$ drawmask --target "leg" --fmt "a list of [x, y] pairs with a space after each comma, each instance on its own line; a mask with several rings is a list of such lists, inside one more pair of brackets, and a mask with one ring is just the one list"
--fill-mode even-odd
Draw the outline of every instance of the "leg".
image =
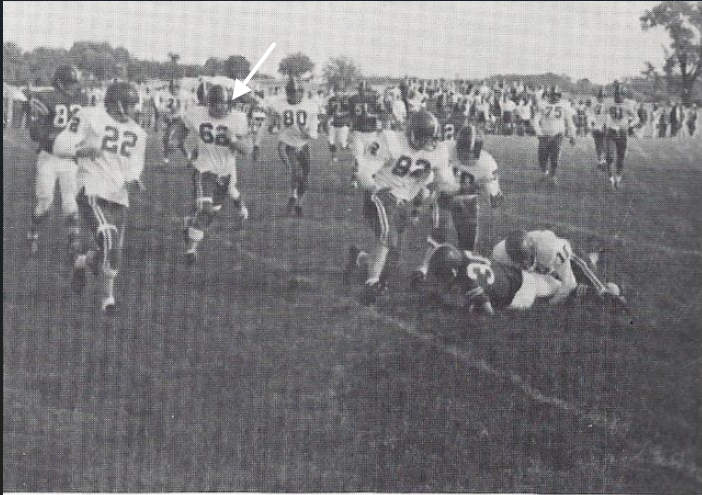
[[213, 202], [214, 190], [216, 178], [213, 174], [205, 172], [204, 174], [196, 169], [193, 173], [194, 198], [195, 206], [195, 213], [187, 228], [186, 243], [186, 263], [190, 265], [195, 263], [197, 259], [197, 250], [200, 243], [204, 239], [205, 231], [215, 217], [217, 210], [214, 206]]
[[302, 216], [302, 206], [301, 206], [303, 199], [308, 187], [311, 164], [310, 149], [309, 145], [305, 145], [302, 149], [296, 151], [296, 161], [298, 166], [297, 181], [296, 187], [298, 196], [298, 202], [296, 206], [296, 213], [298, 217]]
[[549, 174], [552, 178], [555, 177], [558, 166], [558, 164], [560, 153], [563, 136], [561, 135], [557, 135], [552, 138], [549, 147], [550, 166], [549, 170]]
[[458, 243], [458, 248], [462, 250], [474, 251], [477, 247], [478, 229], [478, 219], [479, 201], [477, 196], [460, 196], [454, 198], [451, 206], [452, 216], [456, 231]]
[[77, 194], [76, 178], [77, 168], [75, 163], [71, 160], [64, 160], [63, 168], [58, 172], [58, 178], [62, 201], [62, 208], [68, 233], [68, 243], [71, 262], [73, 262], [80, 249], [80, 225], [78, 207], [76, 200]]
[[617, 156], [616, 163], [616, 179], [618, 183], [621, 179], [621, 176], [623, 171], [627, 148], [628, 142], [628, 138], [626, 134], [622, 133], [617, 137], [616, 142], [616, 152]]
[[58, 168], [56, 163], [59, 159], [42, 150], [38, 156], [36, 165], [35, 186], [35, 205], [31, 219], [30, 229], [28, 233], [27, 238], [30, 244], [30, 255], [36, 254], [38, 250], [38, 246], [39, 230], [41, 225], [48, 217], [53, 200]]
[[545, 173], [548, 171], [548, 160], [549, 156], [548, 154], [549, 150], [548, 146], [549, 142], [549, 138], [543, 136], [538, 138], [538, 161], [540, 170]]

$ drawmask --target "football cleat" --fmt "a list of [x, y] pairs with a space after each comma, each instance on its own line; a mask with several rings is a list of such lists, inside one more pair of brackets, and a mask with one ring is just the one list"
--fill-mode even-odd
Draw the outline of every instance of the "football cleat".
[[424, 270], [419, 269], [414, 271], [411, 275], [410, 284], [410, 290], [417, 290], [426, 282], [427, 274]]
[[29, 232], [27, 235], [27, 240], [29, 244], [29, 256], [31, 257], [35, 256], [38, 252], [39, 248], [39, 237], [38, 233], [34, 232]]
[[195, 250], [190, 250], [186, 252], [185, 257], [185, 261], [187, 266], [192, 266], [196, 264], [197, 260], [197, 251]]
[[115, 316], [117, 308], [116, 303], [114, 297], [108, 297], [103, 300], [102, 305], [102, 310], [105, 315], [110, 316]]
[[346, 265], [343, 274], [343, 279], [346, 284], [352, 275], [356, 270], [358, 266], [358, 257], [361, 252], [355, 245], [349, 247], [348, 253], [348, 257]]
[[376, 282], [371, 284], [366, 284], [364, 287], [364, 291], [361, 297], [361, 303], [366, 306], [371, 305], [377, 302], [378, 298], [382, 296], [387, 295], [388, 291], [387, 285], [380, 282]]
[[164, 155], [163, 160], [164, 165], [166, 165], [170, 164], [169, 158], [165, 156]]

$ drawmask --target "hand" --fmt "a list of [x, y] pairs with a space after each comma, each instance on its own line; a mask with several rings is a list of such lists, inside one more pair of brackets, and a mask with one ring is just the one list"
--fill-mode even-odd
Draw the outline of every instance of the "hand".
[[490, 196], [490, 204], [492, 208], [497, 208], [502, 205], [504, 196], [502, 192], [499, 192], [498, 194]]

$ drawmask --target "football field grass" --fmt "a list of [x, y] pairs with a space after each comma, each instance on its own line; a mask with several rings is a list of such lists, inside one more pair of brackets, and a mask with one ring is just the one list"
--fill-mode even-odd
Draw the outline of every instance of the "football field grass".
[[230, 204], [202, 246], [196, 267], [183, 264], [182, 220], [191, 199], [190, 173], [180, 159], [161, 165], [160, 136], [151, 136], [144, 179], [147, 191], [132, 197], [123, 264], [117, 282], [118, 316], [103, 317], [94, 279], [81, 297], [70, 293], [66, 245], [57, 207], [42, 234], [39, 256], [28, 260], [25, 237], [32, 206], [34, 152], [23, 129], [3, 132], [3, 490], [8, 491], [444, 491], [702, 493], [702, 304], [702, 140], [631, 140], [623, 191], [612, 193], [594, 167], [591, 139], [564, 146], [557, 190], [536, 186], [535, 138], [488, 137], [485, 148], [497, 158], [506, 203], [495, 211], [482, 203], [479, 249], [484, 254], [511, 229], [550, 228], [585, 253], [601, 249], [600, 274], [625, 288], [633, 318], [615, 315], [600, 306], [575, 302], [566, 308], [540, 306], [523, 313], [503, 312], [490, 319], [435, 307], [425, 295], [408, 290], [409, 274], [424, 254], [429, 215], [407, 232], [401, 274], [388, 301], [370, 308], [359, 305], [362, 278], [349, 285], [341, 279], [349, 245], [370, 246], [373, 236], [361, 215], [362, 197], [349, 189], [350, 155], [331, 165], [324, 140], [314, 142], [311, 183], [303, 219], [285, 217], [287, 175], [268, 137], [261, 162], [241, 161], [238, 180], [252, 217], [240, 232]]

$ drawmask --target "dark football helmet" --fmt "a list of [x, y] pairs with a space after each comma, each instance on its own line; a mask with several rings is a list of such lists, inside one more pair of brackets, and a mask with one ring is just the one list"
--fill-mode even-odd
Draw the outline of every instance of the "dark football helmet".
[[208, 89], [207, 94], [207, 102], [209, 114], [213, 117], [217, 118], [221, 118], [228, 114], [230, 110], [230, 104], [231, 100], [229, 91], [223, 86], [219, 84], [215, 84]]
[[556, 86], [554, 85], [549, 88], [548, 95], [548, 99], [549, 103], [554, 104], [558, 103], [561, 100], [562, 94], [561, 90]]
[[123, 122], [133, 117], [134, 111], [140, 100], [137, 90], [129, 82], [114, 82], [107, 88], [104, 99], [104, 103], [107, 113], [117, 120]]
[[57, 68], [52, 79], [52, 86], [57, 89], [65, 91], [77, 91], [80, 87], [80, 75], [78, 71], [74, 66], [66, 65], [62, 65]]
[[529, 269], [534, 265], [536, 255], [535, 246], [532, 240], [529, 236], [527, 230], [516, 230], [509, 233], [505, 241], [505, 246], [507, 254], [512, 261], [524, 269]]
[[291, 76], [288, 81], [285, 88], [286, 93], [286, 97], [289, 104], [298, 104], [303, 100], [304, 96], [304, 89], [301, 84], [301, 83]]
[[414, 149], [418, 150], [426, 148], [430, 146], [435, 146], [438, 137], [439, 127], [437, 119], [429, 112], [425, 110], [421, 110], [410, 114], [407, 125], [407, 135], [409, 143]]
[[435, 249], [430, 258], [428, 266], [428, 273], [439, 282], [447, 286], [451, 285], [456, 281], [463, 266], [464, 257], [460, 250], [449, 244], [444, 244]]

